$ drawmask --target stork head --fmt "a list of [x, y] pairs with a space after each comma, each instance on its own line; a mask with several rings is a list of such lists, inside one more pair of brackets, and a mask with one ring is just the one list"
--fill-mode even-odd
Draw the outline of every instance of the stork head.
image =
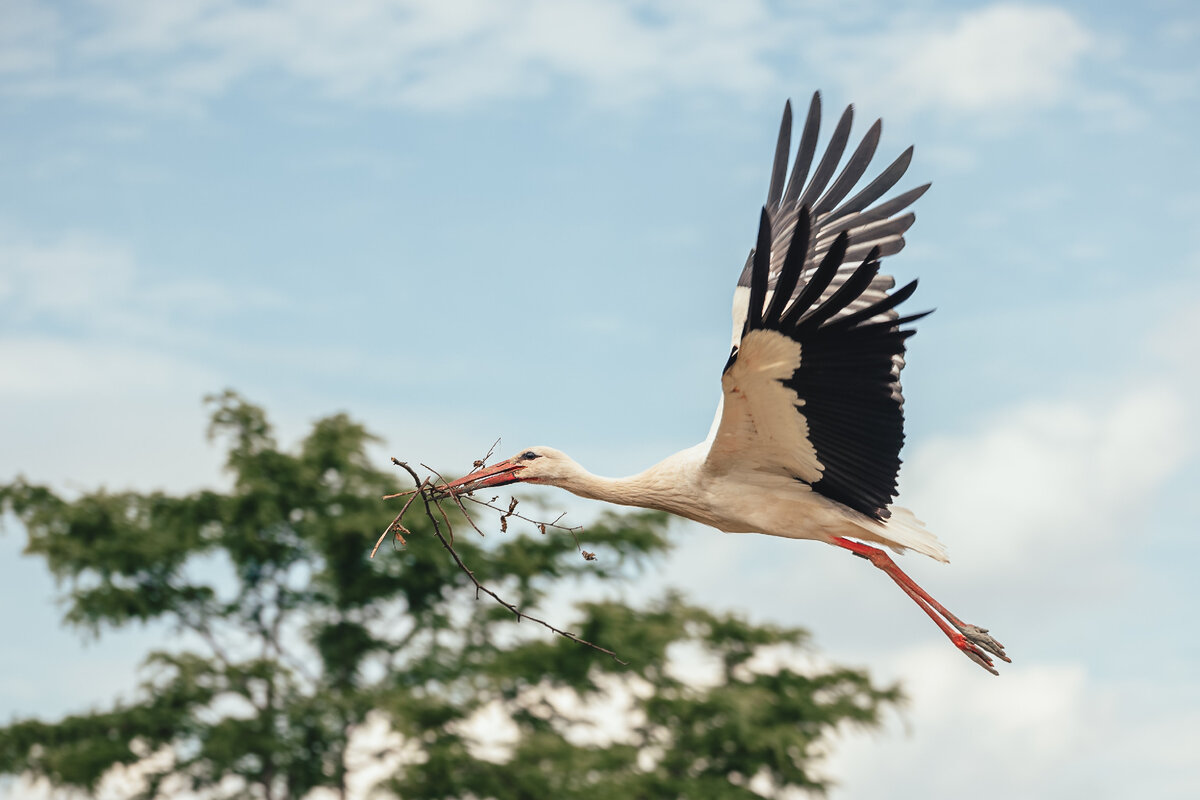
[[562, 452], [550, 447], [538, 446], [525, 449], [513, 457], [489, 466], [482, 467], [457, 480], [440, 487], [442, 491], [459, 493], [523, 482], [539, 484], [559, 485], [562, 480], [567, 479], [580, 467]]

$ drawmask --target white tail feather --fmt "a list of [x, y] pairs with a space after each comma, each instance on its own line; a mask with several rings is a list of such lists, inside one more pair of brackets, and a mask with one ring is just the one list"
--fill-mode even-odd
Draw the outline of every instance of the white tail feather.
[[942, 562], [949, 563], [945, 547], [934, 535], [924, 527], [924, 523], [913, 515], [908, 509], [894, 506], [890, 508], [891, 515], [885, 522], [877, 523], [877, 535], [899, 553], [904, 549], [914, 550]]

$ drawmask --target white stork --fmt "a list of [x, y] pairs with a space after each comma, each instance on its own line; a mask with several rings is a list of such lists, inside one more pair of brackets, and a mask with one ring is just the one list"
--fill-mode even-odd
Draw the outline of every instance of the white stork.
[[757, 532], [782, 537], [824, 541], [866, 559], [889, 575], [967, 656], [996, 675], [991, 656], [1009, 661], [1002, 646], [983, 629], [961, 621], [916, 584], [883, 550], [862, 542], [881, 544], [900, 552], [911, 549], [946, 562], [944, 547], [908, 510], [893, 506], [904, 433], [900, 377], [906, 340], [915, 331], [901, 328], [929, 312], [900, 317], [895, 308], [914, 293], [916, 280], [895, 291], [893, 277], [879, 274], [879, 258], [900, 251], [915, 215], [902, 212], [928, 189], [929, 183], [877, 203], [898, 181], [911, 163], [911, 146], [855, 196], [845, 199], [866, 172], [878, 143], [882, 122], [877, 120], [831, 184], [849, 137], [854, 107], [845, 110], [811, 179], [821, 111], [819, 94], [814, 94], [789, 178], [787, 170], [791, 130], [791, 103], [786, 104], [757, 240], [733, 294], [733, 345], [722, 376], [723, 396], [707, 439], [631, 477], [612, 479], [593, 475], [563, 453], [550, 447], [533, 447], [441, 487], [444, 492], [464, 492], [518, 482], [553, 485], [583, 497], [666, 511], [729, 532]]

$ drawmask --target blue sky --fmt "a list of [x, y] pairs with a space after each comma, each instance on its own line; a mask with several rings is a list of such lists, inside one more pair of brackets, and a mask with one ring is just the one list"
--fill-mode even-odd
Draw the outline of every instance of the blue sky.
[[[705, 436], [727, 350], [730, 293], [756, 229], [782, 103], [822, 89], [828, 118], [853, 101], [858, 132], [882, 115], [881, 165], [912, 143], [917, 154], [901, 189], [932, 179], [904, 252], [886, 264], [900, 279], [921, 278], [914, 306], [938, 308], [912, 341], [904, 379], [909, 429], [901, 497], [949, 547], [953, 564], [903, 563], [954, 611], [997, 632], [1016, 662], [995, 680], [956, 654], [885, 578], [831, 548], [680, 526], [690, 545], [665, 566], [657, 586], [678, 585], [712, 604], [811, 628], [825, 656], [906, 681], [914, 703], [881, 737], [847, 736], [828, 766], [847, 800], [877, 796], [974, 797], [1191, 797], [1200, 783], [1200, 646], [1191, 634], [1200, 600], [1192, 498], [1200, 472], [1193, 351], [1200, 338], [1200, 250], [1189, 233], [1199, 212], [1200, 14], [1192, 2], [1103, 3], [765, 2], [311, 2], [0, 2], [0, 481], [22, 474], [72, 492], [101, 487], [182, 490], [221, 483], [220, 454], [205, 441], [202, 395], [231, 385], [266, 407], [288, 438], [321, 415], [345, 409], [388, 440], [384, 453], [461, 467], [500, 435], [506, 451], [533, 444], [557, 445], [600, 474], [628, 474]], [[100, 705], [135, 685], [137, 653], [164, 634], [137, 630], [85, 646], [58, 627], [53, 585], [40, 562], [20, 557], [21, 531], [11, 524], [0, 538], [0, 718]]]

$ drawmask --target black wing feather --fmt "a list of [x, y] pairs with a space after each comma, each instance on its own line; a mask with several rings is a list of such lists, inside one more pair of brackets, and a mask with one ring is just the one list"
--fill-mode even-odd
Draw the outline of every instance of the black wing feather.
[[879, 301], [858, 311], [845, 315], [830, 323], [826, 327], [831, 329], [851, 327], [867, 320], [893, 308], [911, 296], [917, 287], [918, 281], [914, 280]]
[[792, 113], [790, 99], [785, 106], [777, 141], [770, 186], [768, 192], [767, 206], [773, 210], [779, 208], [785, 185], [784, 180], [787, 174], [788, 152], [790, 146], [792, 122]]
[[761, 212], [759, 237], [754, 254], [746, 330], [750, 330], [758, 327], [767, 290], [769, 271], [771, 240], [770, 239], [770, 221], [768, 209], [764, 207]]
[[[831, 221], [859, 211], [878, 199], [895, 185], [904, 174], [911, 162], [915, 147], [910, 146], [882, 173], [855, 196], [838, 208], [836, 213], [830, 216]], [[881, 127], [881, 122], [877, 121], [875, 125]]]
[[[744, 332], [769, 329], [800, 343], [800, 365], [784, 383], [804, 402], [797, 409], [807, 420], [809, 438], [821, 467], [821, 477], [810, 485], [816, 492], [882, 522], [890, 516], [889, 506], [894, 498], [903, 442], [903, 400], [900, 390], [898, 365], [905, 351], [905, 341], [914, 331], [900, 329], [901, 325], [925, 314], [896, 318], [893, 309], [915, 292], [915, 281], [880, 300], [839, 318], [838, 313], [860, 298], [876, 278], [879, 267], [875, 250], [827, 297], [825, 289], [842, 266], [849, 242], [845, 231], [838, 236], [819, 265], [785, 311], [782, 304], [805, 271], [805, 261], [792, 253], [806, 252], [813, 222], [807, 209], [801, 209], [791, 240], [782, 244], [789, 250], [776, 281], [777, 290], [768, 308], [763, 308], [772, 257], [763, 253], [764, 242], [772, 242], [771, 215], [763, 211], [751, 277], [751, 303]], [[730, 358], [730, 366], [737, 361], [737, 352]]]
[[848, 234], [842, 233], [834, 241], [822, 262], [807, 282], [788, 310], [781, 324], [790, 327], [794, 327], [798, 319], [815, 303], [830, 284], [840, 268], [848, 245]]
[[830, 188], [814, 206], [813, 213], [820, 214], [832, 210], [850, 191], [863, 175], [870, 164], [879, 143], [882, 124], [881, 120], [876, 120], [856, 150], [852, 155], [841, 173]]
[[[779, 322], [802, 274], [808, 247], [808, 238], [810, 227], [810, 216], [807, 208], [802, 208], [798, 218], [795, 237], [785, 257], [784, 265], [776, 284], [770, 306], [765, 315], [765, 319], [775, 323]], [[830, 280], [836, 270], [829, 273]]]
[[878, 273], [880, 265], [877, 259], [878, 247], [871, 249], [866, 259], [842, 284], [829, 298], [810, 310], [797, 324], [796, 330], [801, 335], [818, 327], [855, 301], [867, 288]]
[[[796, 157], [783, 205], [790, 207], [795, 206], [808, 175], [815, 153], [820, 124], [821, 108], [820, 92], [815, 92], [812, 98]], [[785, 117], [790, 116], [790, 100], [785, 105]]]
[[801, 206], [807, 205], [811, 206], [816, 198], [824, 189], [837, 167], [848, 141], [853, 119], [853, 106], [848, 106], [836, 126], [826, 150], [814, 174], [811, 182], [798, 201]]
[[[875, 121], [832, 183], [846, 150], [853, 119], [853, 107], [848, 107], [839, 119], [820, 159], [816, 159], [822, 106], [820, 93], [813, 93], [789, 175], [787, 171], [788, 146], [793, 126], [791, 102], [786, 104], [777, 139], [766, 206], [770, 214], [773, 235], [771, 268], [766, 289], [774, 291], [801, 207], [809, 207], [811, 216], [805, 269], [792, 292], [799, 291], [813, 275], [835, 235], [849, 230], [852, 243], [846, 259], [858, 261], [875, 245], [881, 246], [880, 257], [896, 253], [904, 246], [903, 234], [912, 223], [913, 216], [895, 217], [920, 196], [929, 185], [910, 190], [880, 203], [880, 199], [896, 185], [912, 162], [912, 148], [907, 149], [861, 190], [844, 200], [867, 173], [878, 146], [882, 122]], [[862, 302], [877, 301], [891, 284], [882, 275]], [[749, 288], [753, 257], [747, 259], [737, 285]]]

